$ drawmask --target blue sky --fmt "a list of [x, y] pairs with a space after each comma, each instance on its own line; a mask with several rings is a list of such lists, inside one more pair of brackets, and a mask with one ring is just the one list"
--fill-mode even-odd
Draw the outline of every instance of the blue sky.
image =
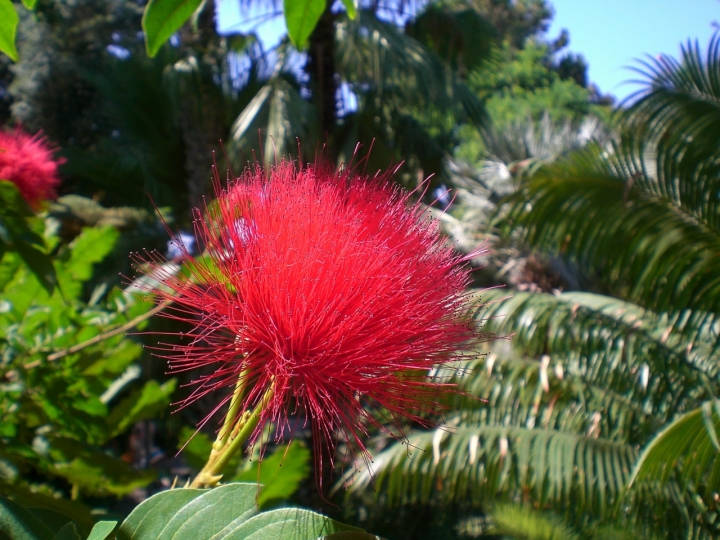
[[648, 54], [655, 56], [662, 53], [678, 57], [681, 43], [685, 43], [688, 38], [698, 39], [702, 50], [706, 50], [707, 44], [714, 31], [713, 22], [720, 22], [720, 1], [716, 0], [554, 0], [555, 15], [548, 37], [555, 38], [564, 27], [570, 34], [569, 50], [583, 54], [589, 66], [589, 78], [605, 93], [610, 93], [621, 99], [637, 88], [623, 82], [636, 76], [624, 66], [634, 65], [633, 60]]
[[[589, 78], [605, 93], [610, 93], [621, 99], [631, 93], [637, 87], [622, 83], [636, 76], [625, 67], [633, 64], [633, 60], [649, 54], [654, 56], [663, 53], [678, 57], [681, 43], [685, 43], [688, 38], [699, 40], [703, 51], [714, 31], [713, 22], [720, 22], [720, 0], [554, 0], [555, 17], [548, 33], [550, 39], [557, 37], [564, 27], [570, 34], [569, 50], [583, 55], [589, 65]], [[221, 31], [244, 30], [259, 23], [256, 13], [240, 13], [238, 0], [220, 0], [219, 26]], [[272, 46], [285, 31], [282, 17], [275, 17], [256, 28], [266, 46]]]

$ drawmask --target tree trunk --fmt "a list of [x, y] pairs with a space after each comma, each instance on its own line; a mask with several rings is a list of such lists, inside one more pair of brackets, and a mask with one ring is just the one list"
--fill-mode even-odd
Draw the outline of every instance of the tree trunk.
[[[334, 26], [335, 16], [331, 11], [332, 2], [328, 2], [326, 9], [310, 37], [309, 42], [308, 58], [306, 69], [310, 79], [310, 87], [313, 99], [319, 114], [319, 123], [321, 130], [321, 141], [331, 143], [336, 124], [337, 114], [337, 102], [336, 95], [338, 87], [338, 80], [335, 67], [335, 30]], [[334, 154], [333, 148], [329, 148], [330, 152]]]

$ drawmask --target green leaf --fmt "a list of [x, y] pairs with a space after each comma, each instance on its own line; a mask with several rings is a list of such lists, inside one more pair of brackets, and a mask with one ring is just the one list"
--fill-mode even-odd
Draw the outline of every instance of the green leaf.
[[325, 536], [339, 532], [365, 532], [360, 529], [342, 524], [319, 514], [307, 510], [291, 508], [285, 508], [262, 513], [240, 524], [226, 535], [222, 540], [306, 540]]
[[696, 483], [702, 479], [707, 478], [706, 490], [708, 494], [720, 489], [720, 479], [714, 473], [708, 479], [705, 475], [720, 464], [720, 453], [716, 447], [717, 433], [720, 428], [720, 417], [712, 402], [705, 402], [703, 405], [677, 418], [663, 430], [647, 445], [636, 464], [629, 486], [639, 487], [646, 483], [658, 483], [662, 486], [669, 481], [674, 472], [678, 471], [680, 479]]
[[210, 538], [216, 535], [222, 537], [221, 531], [234, 522], [244, 522], [257, 513], [256, 501], [260, 488], [259, 484], [241, 483], [232, 483], [215, 488], [205, 493], [186, 504], [176, 513], [158, 536], [156, 540], [197, 540], [201, 538]]
[[309, 462], [311, 457], [309, 449], [294, 441], [288, 445], [278, 446], [271, 455], [266, 457], [261, 461], [249, 462], [246, 470], [232, 479], [236, 481], [258, 482], [264, 486], [258, 500], [258, 504], [262, 507], [269, 502], [287, 499], [293, 495], [298, 488], [302, 480], [309, 474], [310, 468]]
[[5, 484], [4, 489], [7, 493], [11, 494], [15, 502], [29, 509], [29, 511], [37, 516], [39, 512], [49, 509], [55, 516], [68, 516], [72, 521], [89, 530], [93, 527], [94, 520], [88, 508], [78, 502], [62, 498], [57, 498], [47, 495], [30, 491], [28, 488], [18, 484], [12, 486]]
[[53, 534], [57, 535], [63, 527], [72, 522], [71, 518], [59, 512], [45, 508], [25, 508], [49, 529]]
[[0, 0], [0, 50], [10, 57], [13, 61], [17, 62], [19, 58], [16, 46], [16, 36], [19, 18], [14, 6], [11, 0]]
[[357, 15], [357, 9], [356, 0], [341, 0], [346, 9], [348, 15], [351, 19], [355, 19]]
[[288, 34], [295, 47], [300, 50], [304, 49], [310, 36], [315, 28], [326, 7], [326, 0], [284, 0], [284, 9], [286, 24], [288, 30]]
[[566, 525], [558, 517], [539, 512], [531, 508], [516, 504], [505, 504], [494, 507], [491, 513], [492, 519], [492, 532], [506, 538], [529, 540], [579, 540], [580, 536]]
[[140, 421], [156, 417], [158, 413], [167, 409], [171, 396], [175, 389], [177, 383], [177, 379], [172, 379], [160, 385], [155, 381], [150, 381], [141, 389], [135, 391], [112, 410], [107, 418], [107, 422], [112, 431], [113, 436], [120, 434], [133, 424]]
[[147, 499], [135, 508], [120, 526], [117, 532], [117, 540], [156, 540], [165, 526], [181, 508], [194, 499], [207, 492], [206, 490], [190, 489], [176, 489], [157, 494]]
[[8, 499], [0, 498], [0, 533], [3, 533], [13, 540], [53, 540], [53, 533], [31, 513]]
[[352, 531], [346, 531], [342, 532], [335, 533], [322, 537], [322, 540], [382, 540], [377, 536], [366, 532]]
[[155, 479], [157, 472], [152, 470], [137, 470], [125, 462], [106, 453], [93, 446], [83, 444], [78, 441], [68, 438], [52, 437], [50, 441], [50, 454], [55, 461], [52, 472], [67, 479], [71, 483], [86, 492], [102, 495], [112, 494], [120, 496], [125, 495], [140, 487], [144, 487]]
[[145, 10], [142, 21], [142, 26], [145, 33], [146, 50], [149, 57], [154, 57], [162, 46], [191, 16], [201, 4], [203, 0], [151, 0]]
[[118, 522], [110, 521], [100, 521], [94, 526], [87, 539], [88, 540], [106, 540], [111, 534], [115, 528]]
[[67, 523], [53, 538], [53, 540], [83, 540], [77, 530], [76, 526], [72, 523]]
[[179, 436], [178, 448], [189, 465], [199, 471], [206, 463], [212, 449], [212, 442], [206, 434], [195, 430], [196, 429], [185, 426], [183, 427]]
[[81, 234], [72, 242], [70, 259], [64, 266], [64, 270], [70, 273], [73, 279], [84, 282], [92, 276], [93, 265], [103, 260], [113, 249], [121, 234], [112, 226], [105, 226], [103, 227], [87, 227], [83, 229]]
[[37, 0], [22, 0], [23, 5], [29, 10], [33, 10], [37, 4]]
[[18, 238], [14, 238], [14, 246], [20, 256], [34, 274], [45, 290], [51, 295], [56, 282], [56, 276], [54, 267], [49, 257], [44, 253], [29, 243]]

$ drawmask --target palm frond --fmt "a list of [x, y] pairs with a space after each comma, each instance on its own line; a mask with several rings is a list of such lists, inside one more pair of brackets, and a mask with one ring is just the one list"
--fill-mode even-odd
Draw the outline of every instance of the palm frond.
[[645, 87], [630, 97], [629, 101], [636, 100], [631, 109], [632, 124], [659, 137], [682, 139], [699, 153], [714, 153], [716, 149], [716, 135], [720, 129], [720, 34], [716, 34], [711, 40], [704, 56], [697, 41], [689, 41], [681, 49], [680, 60], [664, 55], [640, 61], [640, 66], [634, 70], [644, 77], [642, 83]]
[[715, 310], [720, 302], [720, 278], [715, 270], [720, 262], [720, 208], [713, 198], [720, 188], [720, 171], [714, 163], [677, 164], [676, 151], [658, 149], [630, 140], [616, 147], [614, 153], [596, 146], [575, 153], [565, 159], [542, 168], [511, 197], [499, 220], [505, 235], [515, 231], [533, 247], [568, 257], [589, 272], [595, 272], [617, 295], [659, 311], [687, 308]]
[[637, 453], [634, 447], [585, 434], [513, 425], [468, 424], [455, 417], [448, 420], [448, 428], [411, 435], [406, 445], [394, 444], [376, 455], [373, 460], [372, 469], [362, 469], [349, 488], [351, 492], [372, 487], [386, 498], [389, 504], [416, 502], [472, 500], [476, 503], [493, 499], [499, 494], [514, 495], [530, 492], [540, 504], [553, 503], [587, 509], [602, 513], [615, 500], [630, 475]]
[[394, 25], [378, 19], [372, 11], [362, 9], [354, 20], [347, 18], [338, 23], [336, 30], [338, 69], [342, 79], [350, 85], [356, 95], [362, 98], [368, 91], [377, 105], [381, 103], [402, 111], [410, 107], [460, 112], [472, 122], [481, 125], [485, 120], [485, 110], [481, 101], [453, 72], [442, 60], [411, 37], [405, 34]]
[[659, 314], [614, 298], [589, 293], [537, 294], [517, 292], [510, 298], [502, 291], [489, 291], [483, 294], [483, 301], [490, 304], [478, 315], [486, 321], [484, 330], [504, 334], [514, 332], [513, 345], [531, 358], [547, 354], [563, 364], [566, 372], [579, 374], [588, 382], [619, 393], [631, 401], [642, 402], [645, 408], [665, 420], [682, 411], [691, 409], [708, 396], [704, 387], [707, 380], [716, 383], [719, 374], [717, 358], [720, 345], [718, 319], [710, 313], [684, 311], [674, 314]]
[[268, 80], [237, 118], [231, 127], [228, 145], [228, 154], [233, 157], [236, 166], [241, 169], [245, 160], [250, 159], [250, 149], [257, 146], [258, 138], [263, 150], [263, 158], [265, 162], [273, 162], [297, 147], [297, 139], [301, 140], [312, 149], [312, 141], [317, 140], [311, 133], [312, 127], [308, 122], [312, 117], [312, 105], [302, 98], [298, 90], [285, 78], [279, 75]]
[[525, 506], [509, 504], [495, 505], [491, 512], [492, 525], [491, 530], [494, 534], [498, 534], [506, 538], [521, 540], [580, 540], [578, 533], [569, 527], [558, 517], [546, 514]]
[[631, 486], [642, 489], [643, 485], [648, 483], [664, 485], [677, 473], [679, 479], [684, 483], [690, 483], [709, 500], [720, 488], [720, 442], [717, 437], [720, 426], [720, 401], [707, 401], [701, 406], [677, 418], [654, 438], [645, 448], [637, 463], [630, 482]]

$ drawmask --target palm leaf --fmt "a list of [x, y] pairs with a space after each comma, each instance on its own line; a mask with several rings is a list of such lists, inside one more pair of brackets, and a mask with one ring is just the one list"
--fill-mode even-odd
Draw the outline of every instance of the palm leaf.
[[[470, 425], [463, 423], [454, 428], [414, 434], [407, 440], [407, 446], [395, 443], [375, 456], [371, 469], [364, 468], [354, 479], [350, 492], [372, 487], [385, 496], [389, 504], [414, 502], [471, 500], [478, 502], [496, 497], [498, 493], [517, 494], [529, 490], [540, 504], [554, 503], [603, 512], [616, 498], [629, 477], [637, 452], [634, 447], [579, 433], [510, 425]], [[449, 418], [448, 425], [461, 422], [459, 418]]]
[[679, 417], [658, 434], [644, 450], [634, 470], [630, 484], [638, 489], [648, 483], [665, 485], [677, 471], [681, 481], [691, 483], [708, 498], [720, 489], [720, 442], [717, 437], [720, 426], [720, 403], [716, 401], [708, 401], [701, 406]]
[[412, 107], [432, 108], [437, 110], [460, 112], [473, 123], [481, 124], [487, 119], [482, 102], [453, 72], [442, 60], [411, 37], [405, 34], [394, 25], [382, 21], [371, 11], [362, 9], [354, 20], [347, 18], [338, 23], [336, 31], [338, 70], [343, 80], [349, 83], [355, 94], [361, 98], [368, 93], [375, 101], [402, 111]]
[[[635, 71], [644, 77], [641, 82], [645, 87], [630, 97], [629, 101], [637, 100], [631, 109], [633, 125], [660, 137], [684, 139], [685, 143], [699, 153], [716, 153], [716, 135], [720, 127], [720, 35], [716, 34], [709, 43], [706, 55], [702, 54], [698, 42], [689, 41], [681, 49], [680, 60], [664, 55], [642, 61]], [[671, 140], [667, 143], [672, 145], [676, 142]]]
[[[706, 313], [684, 312], [672, 315], [661, 315], [614, 298], [586, 293], [540, 294], [514, 293], [513, 297], [503, 300], [503, 291], [488, 291], [483, 296], [483, 301], [491, 303], [479, 316], [486, 319], [485, 330], [503, 334], [514, 332], [513, 345], [532, 358], [547, 354], [556, 362], [560, 362], [566, 373], [579, 375], [588, 383], [620, 395], [630, 402], [643, 403], [643, 408], [660, 422], [668, 420], [676, 413], [693, 408], [707, 396], [705, 385], [707, 381], [716, 381], [718, 376], [717, 358], [718, 346], [716, 317]], [[643, 432], [651, 426], [645, 425]]]
[[510, 504], [495, 505], [491, 512], [492, 525], [491, 531], [504, 537], [521, 540], [579, 540], [580, 536], [557, 517], [541, 513], [531, 508]]
[[519, 232], [521, 237], [535, 248], [564, 255], [588, 271], [596, 273], [617, 295], [660, 311], [687, 308], [715, 310], [720, 302], [720, 279], [715, 270], [720, 262], [720, 233], [717, 206], [708, 200], [708, 193], [716, 193], [720, 186], [720, 176], [714, 164], [677, 165], [676, 152], [656, 150], [628, 139], [612, 155], [599, 146], [580, 151], [561, 161], [542, 168], [510, 198], [500, 220], [504, 233]]

